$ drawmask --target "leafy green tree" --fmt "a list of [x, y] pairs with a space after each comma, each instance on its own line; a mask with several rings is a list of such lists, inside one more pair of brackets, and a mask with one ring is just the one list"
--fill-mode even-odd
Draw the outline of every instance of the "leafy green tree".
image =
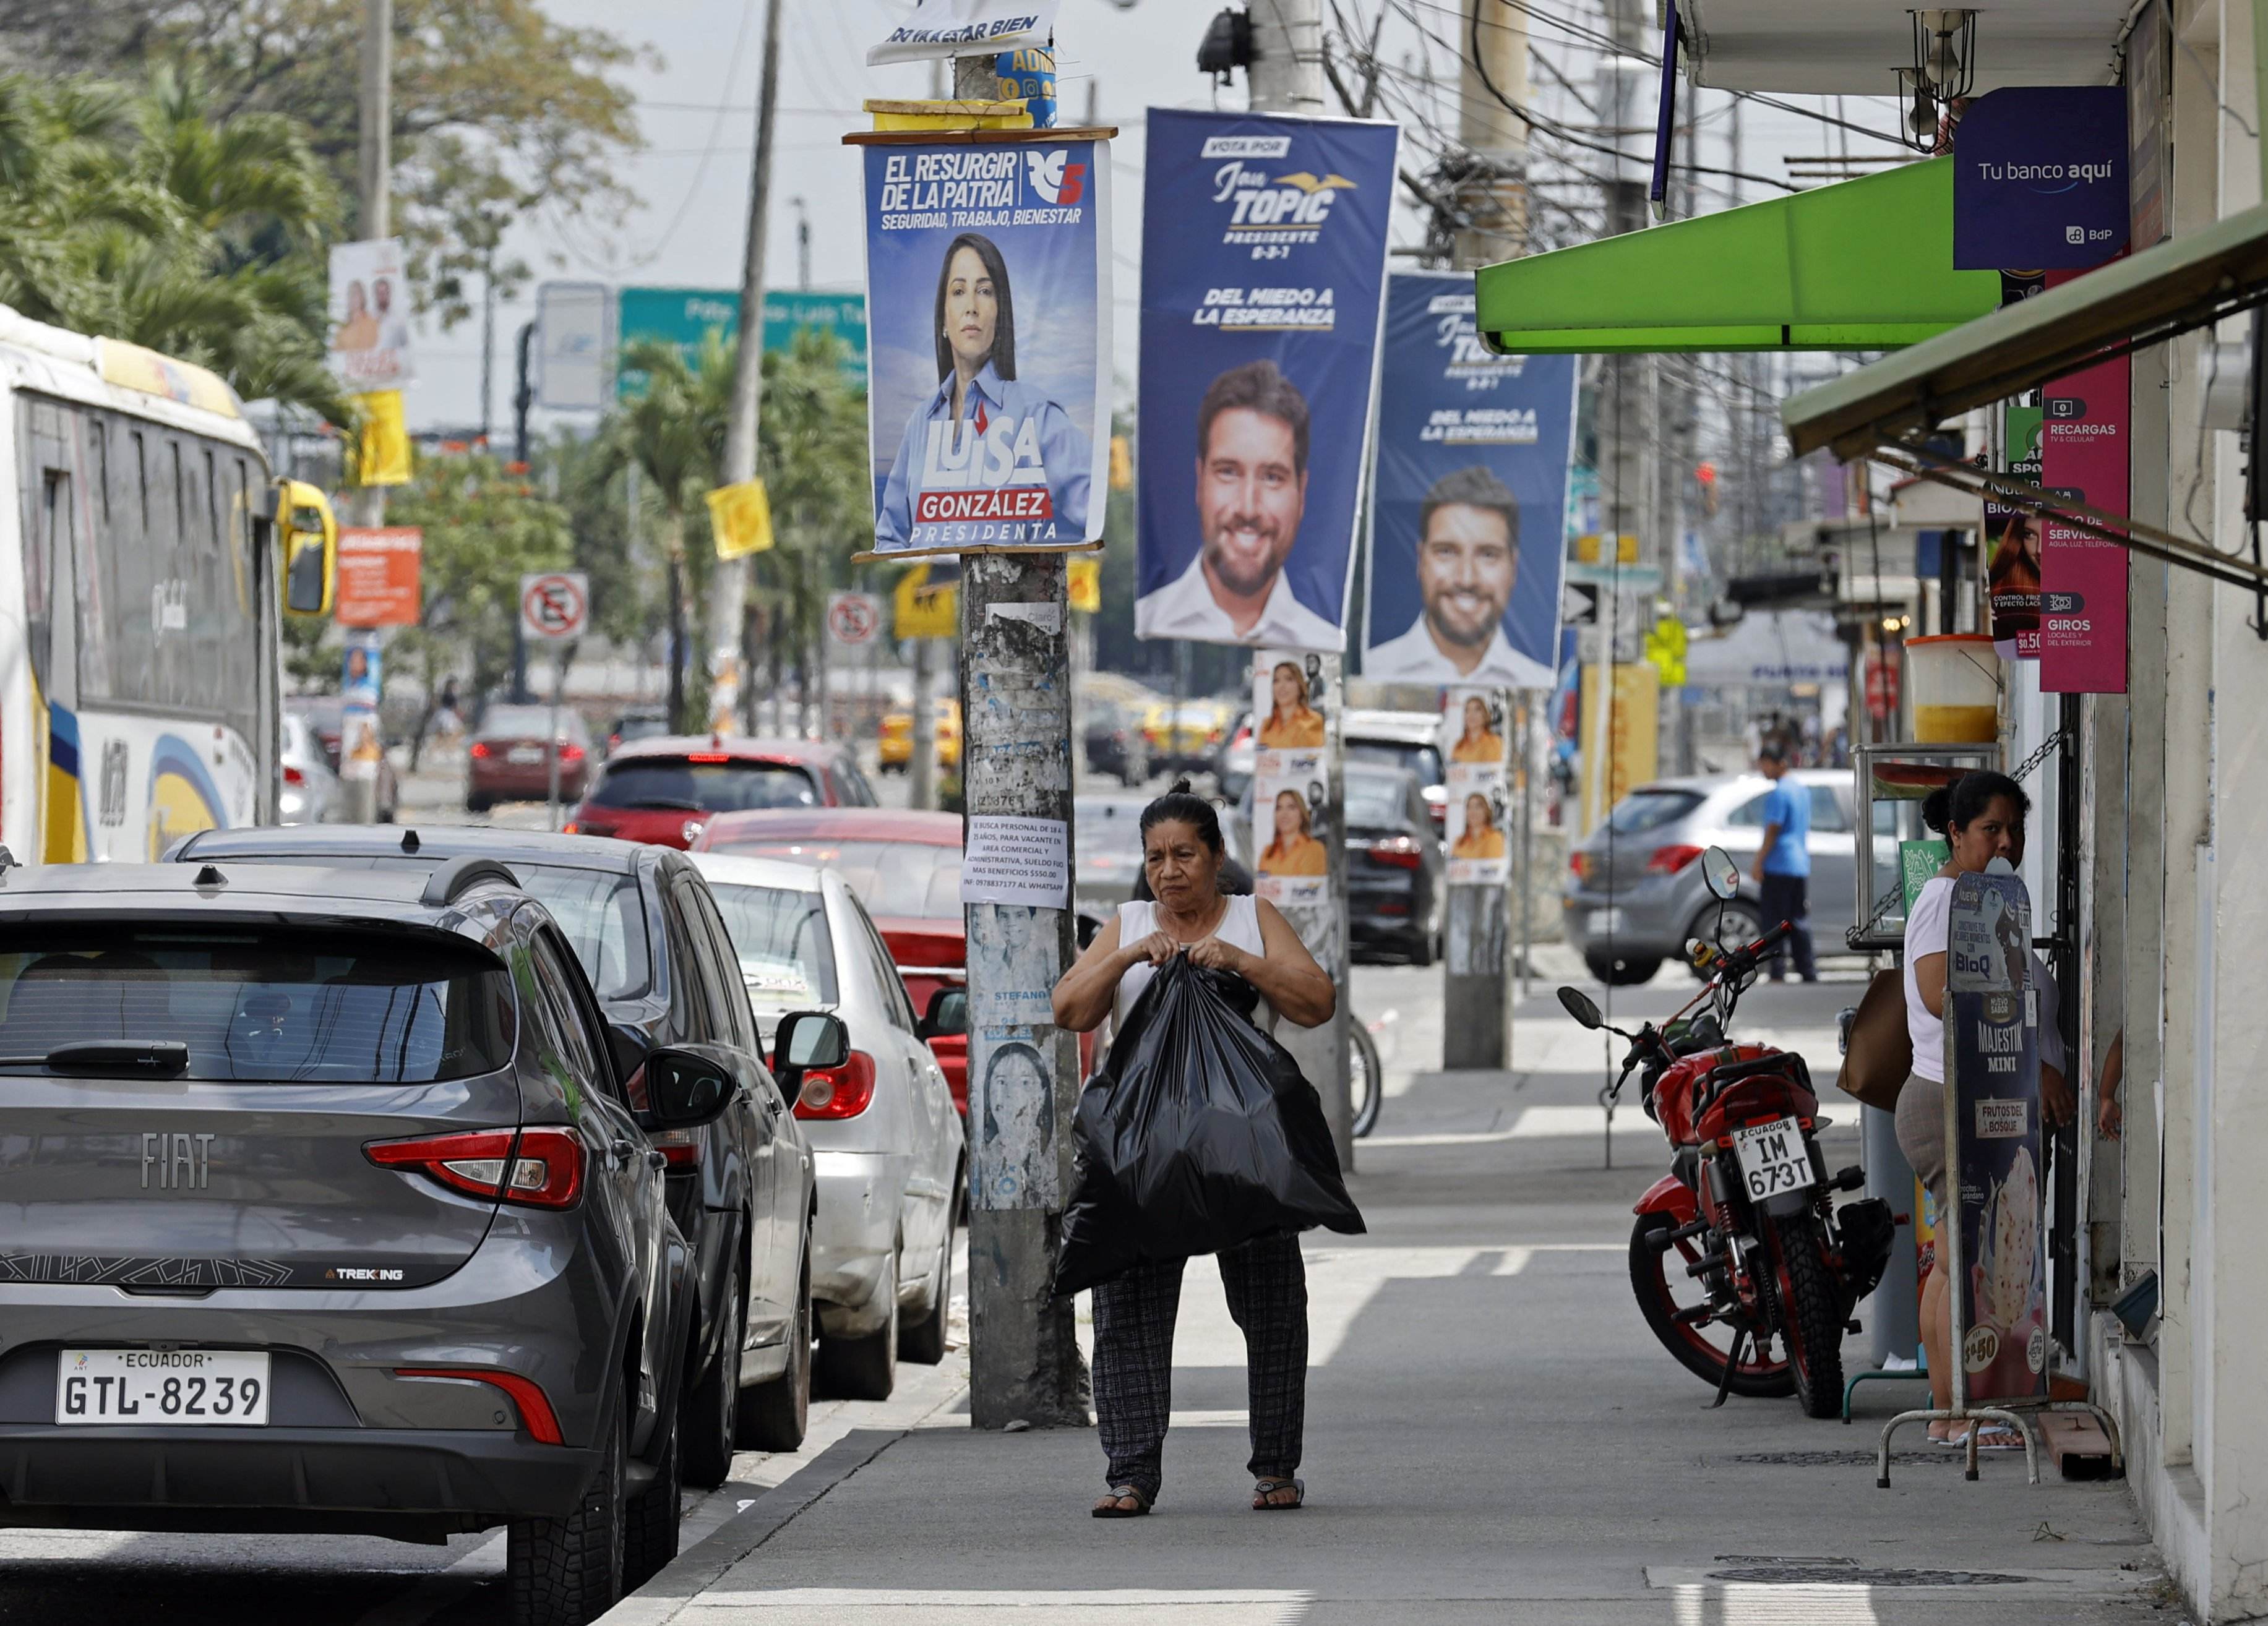
[[394, 489], [388, 502], [387, 523], [422, 529], [422, 615], [416, 627], [401, 629], [390, 646], [390, 659], [419, 673], [426, 698], [413, 741], [422, 741], [444, 679], [455, 673], [468, 698], [486, 695], [509, 677], [512, 667], [519, 578], [525, 572], [563, 568], [574, 555], [571, 523], [566, 508], [542, 497], [530, 480], [482, 452], [423, 458], [411, 484]]
[[29, 316], [80, 331], [116, 337], [213, 368], [247, 398], [275, 398], [310, 407], [342, 423], [346, 409], [326, 365], [326, 313], [320, 246], [337, 224], [337, 195], [300, 129], [278, 114], [221, 112], [196, 75], [161, 70], [140, 93], [86, 79], [43, 85], [25, 75], [0, 75], [0, 298]]
[[[395, 232], [407, 239], [414, 289], [448, 326], [471, 313], [461, 279], [485, 268], [468, 224], [497, 210], [510, 221], [541, 207], [556, 217], [603, 229], [619, 223], [634, 200], [615, 178], [621, 157], [641, 145], [631, 92], [613, 76], [639, 56], [613, 33], [554, 22], [536, 0], [394, 0], [393, 115]], [[358, 144], [358, 77], [364, 0], [11, 0], [0, 11], [0, 52], [63, 74], [99, 69], [134, 73], [173, 63], [198, 71], [230, 116], [247, 112], [283, 114], [302, 127], [337, 192], [353, 197]]]

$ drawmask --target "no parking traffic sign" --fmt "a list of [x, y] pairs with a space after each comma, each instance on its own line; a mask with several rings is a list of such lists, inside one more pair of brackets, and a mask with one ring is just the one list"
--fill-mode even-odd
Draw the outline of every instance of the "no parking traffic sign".
[[581, 636], [587, 628], [589, 602], [586, 574], [579, 571], [527, 573], [521, 578], [519, 597], [521, 626], [527, 639], [546, 642], [563, 642]]

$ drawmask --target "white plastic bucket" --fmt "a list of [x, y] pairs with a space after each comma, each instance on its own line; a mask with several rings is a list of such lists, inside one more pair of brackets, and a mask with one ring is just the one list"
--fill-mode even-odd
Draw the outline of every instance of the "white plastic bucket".
[[1905, 642], [1909, 692], [1911, 699], [1914, 740], [1923, 743], [1991, 743], [1998, 739], [2000, 664], [1989, 635], [1970, 634], [1910, 637]]

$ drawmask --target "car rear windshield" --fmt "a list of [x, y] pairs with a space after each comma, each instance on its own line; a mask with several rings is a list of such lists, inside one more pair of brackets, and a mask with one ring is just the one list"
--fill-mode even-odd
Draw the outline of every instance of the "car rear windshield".
[[0, 939], [0, 1057], [41, 1057], [57, 1046], [86, 1041], [178, 1041], [189, 1047], [188, 1078], [216, 1081], [408, 1084], [445, 1081], [491, 1072], [510, 1063], [515, 1008], [508, 974], [494, 960], [437, 943], [406, 944], [331, 933], [81, 930], [48, 934], [15, 933]]
[[1397, 776], [1350, 773], [1344, 776], [1345, 818], [1349, 827], [1397, 828], [1406, 821], [1407, 808], [1403, 780]]
[[821, 893], [711, 882], [711, 888], [727, 927], [752, 1001], [760, 1007], [778, 1012], [838, 1003], [838, 988], [832, 945]]
[[1633, 835], [1651, 831], [1680, 819], [1699, 806], [1705, 798], [1690, 790], [1643, 789], [1629, 795], [1612, 810], [1610, 826], [1617, 835]]
[[1144, 847], [1138, 821], [1145, 805], [1131, 801], [1098, 805], [1074, 804], [1075, 848], [1081, 857], [1095, 854], [1110, 854], [1122, 857], [1140, 857]]
[[[549, 707], [535, 706], [497, 705], [490, 707], [482, 717], [477, 732], [485, 737], [527, 737], [541, 740], [550, 733], [551, 712]], [[572, 736], [576, 732], [578, 719], [571, 711], [563, 709], [559, 713], [559, 727], [562, 736]]]
[[1440, 749], [1431, 743], [1410, 743], [1369, 739], [1348, 740], [1344, 753], [1349, 762], [1366, 762], [1410, 769], [1418, 775], [1421, 785], [1431, 787], [1443, 784], [1444, 776]]
[[836, 869], [873, 916], [961, 921], [961, 849], [921, 842], [806, 838], [718, 845], [716, 850], [743, 856], [770, 857]]
[[796, 765], [751, 761], [703, 761], [680, 757], [643, 757], [610, 764], [590, 798], [593, 806], [627, 811], [643, 808], [717, 812], [819, 806], [820, 799], [813, 774]]
[[556, 921], [601, 1000], [632, 998], [644, 994], [651, 985], [650, 950], [644, 900], [634, 878], [609, 872], [533, 863], [515, 857], [505, 860], [525, 891], [542, 904]]

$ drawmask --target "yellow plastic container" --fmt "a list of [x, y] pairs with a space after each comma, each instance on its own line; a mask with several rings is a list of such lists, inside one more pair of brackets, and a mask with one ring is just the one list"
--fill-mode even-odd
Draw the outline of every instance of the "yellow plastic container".
[[1918, 743], [1989, 743], [1998, 739], [2000, 664], [1989, 635], [1941, 635], [1905, 640], [1909, 690], [1912, 704], [1913, 738]]
[[1019, 98], [1006, 100], [907, 100], [869, 99], [862, 104], [863, 110], [873, 116], [875, 131], [935, 131], [1032, 129], [1033, 121], [1025, 99]]

